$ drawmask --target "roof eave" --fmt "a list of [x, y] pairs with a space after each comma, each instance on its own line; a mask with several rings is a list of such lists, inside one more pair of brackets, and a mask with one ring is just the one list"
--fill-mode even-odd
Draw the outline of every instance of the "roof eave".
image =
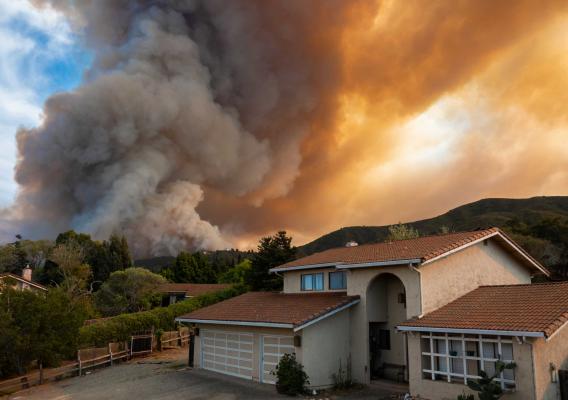
[[544, 337], [546, 336], [544, 332], [536, 331], [527, 331], [505, 330], [479, 329], [469, 328], [443, 328], [437, 327], [415, 326], [397, 326], [397, 330], [404, 332], [422, 332], [445, 333], [472, 334], [476, 334], [500, 336], [534, 337]]
[[221, 320], [215, 320], [203, 319], [189, 318], [179, 317], [175, 319], [176, 322], [185, 323], [195, 323], [204, 324], [221, 325], [244, 326], [266, 327], [273, 328], [292, 328], [295, 326], [290, 323], [280, 323], [252, 321], [243, 321]]
[[473, 241], [466, 243], [463, 245], [448, 251], [430, 259], [424, 261], [423, 264], [424, 265], [430, 264], [438, 260], [446, 257], [452, 254], [460, 251], [471, 246], [493, 237], [498, 236], [504, 241], [512, 248], [521, 255], [524, 260], [535, 269], [539, 270], [547, 276], [550, 276], [550, 272], [543, 266], [537, 261], [529, 255], [510, 239], [499, 230], [498, 230]]
[[320, 321], [336, 314], [359, 303], [361, 299], [356, 299], [332, 310], [311, 320], [302, 322], [302, 323], [294, 328], [294, 332], [297, 332], [303, 329]]

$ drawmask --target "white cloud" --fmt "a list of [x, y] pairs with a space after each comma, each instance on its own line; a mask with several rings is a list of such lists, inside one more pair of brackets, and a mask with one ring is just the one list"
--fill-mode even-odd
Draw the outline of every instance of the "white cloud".
[[13, 170], [16, 160], [16, 151], [15, 134], [19, 126], [34, 126], [41, 122], [41, 113], [43, 101], [55, 88], [49, 67], [62, 60], [67, 61], [68, 53], [75, 45], [72, 33], [64, 17], [49, 7], [37, 8], [31, 5], [28, 0], [0, 0], [0, 207], [9, 205], [13, 200], [17, 187], [13, 179]]

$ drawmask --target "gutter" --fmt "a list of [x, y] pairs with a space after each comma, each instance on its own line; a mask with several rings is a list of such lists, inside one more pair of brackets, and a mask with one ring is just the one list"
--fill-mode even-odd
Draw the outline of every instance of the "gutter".
[[337, 262], [335, 263], [323, 263], [317, 264], [305, 265], [290, 267], [277, 267], [269, 269], [270, 274], [271, 273], [284, 272], [298, 270], [310, 269], [335, 267], [339, 264], [343, 264], [341, 262]]
[[544, 332], [524, 331], [491, 330], [477, 329], [448, 328], [423, 327], [409, 326], [396, 326], [397, 330], [404, 332], [421, 332], [444, 333], [473, 334], [504, 336], [529, 337], [545, 337]]
[[295, 325], [288, 323], [281, 323], [259, 322], [236, 321], [222, 320], [210, 320], [204, 319], [182, 318], [176, 318], [174, 321], [184, 323], [196, 323], [205, 324], [222, 325], [245, 326], [265, 327], [274, 328], [293, 328]]

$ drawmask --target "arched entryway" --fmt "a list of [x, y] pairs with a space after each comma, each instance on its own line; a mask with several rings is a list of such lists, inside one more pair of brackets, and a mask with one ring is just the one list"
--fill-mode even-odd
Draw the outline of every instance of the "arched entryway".
[[404, 335], [396, 333], [396, 326], [407, 319], [406, 302], [406, 292], [404, 284], [396, 275], [389, 273], [382, 273], [372, 280], [368, 287], [366, 296], [367, 316], [369, 324], [369, 370], [371, 379], [390, 379], [404, 382], [407, 378], [406, 344]]

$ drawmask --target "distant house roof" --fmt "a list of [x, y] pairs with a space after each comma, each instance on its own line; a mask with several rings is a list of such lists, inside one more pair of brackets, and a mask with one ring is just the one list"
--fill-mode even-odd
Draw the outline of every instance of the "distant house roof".
[[163, 284], [159, 287], [159, 291], [163, 293], [179, 294], [183, 293], [187, 296], [197, 296], [205, 294], [223, 290], [232, 286], [229, 284], [206, 284], [184, 283], [167, 283]]
[[516, 333], [520, 336], [544, 336], [549, 337], [562, 326], [568, 322], [568, 282], [512, 285], [482, 286], [419, 319], [413, 319], [400, 324], [399, 330], [406, 331], [446, 331], [451, 330], [464, 333], [469, 330], [496, 332], [508, 332], [510, 336]]
[[176, 318], [177, 321], [184, 322], [205, 323], [231, 325], [262, 326], [301, 329], [326, 317], [358, 303], [360, 296], [348, 296], [344, 293], [338, 292], [289, 294], [291, 293], [261, 292], [249, 292], [222, 302], [200, 309], [186, 315]]
[[8, 278], [13, 279], [23, 284], [26, 284], [40, 290], [47, 291], [48, 289], [44, 286], [42, 285], [25, 279], [20, 276], [9, 273], [3, 273], [1, 274], [0, 275], [0, 281], [5, 280], [3, 279]]
[[550, 275], [546, 269], [498, 228], [492, 228], [483, 230], [428, 236], [410, 239], [347, 247], [334, 248], [313, 254], [287, 263], [270, 270], [274, 272], [278, 272], [297, 269], [331, 266], [336, 266], [340, 268], [352, 268], [358, 266], [373, 265], [390, 265], [408, 263], [425, 264], [486, 239], [492, 238], [498, 241], [514, 256], [531, 268]]

